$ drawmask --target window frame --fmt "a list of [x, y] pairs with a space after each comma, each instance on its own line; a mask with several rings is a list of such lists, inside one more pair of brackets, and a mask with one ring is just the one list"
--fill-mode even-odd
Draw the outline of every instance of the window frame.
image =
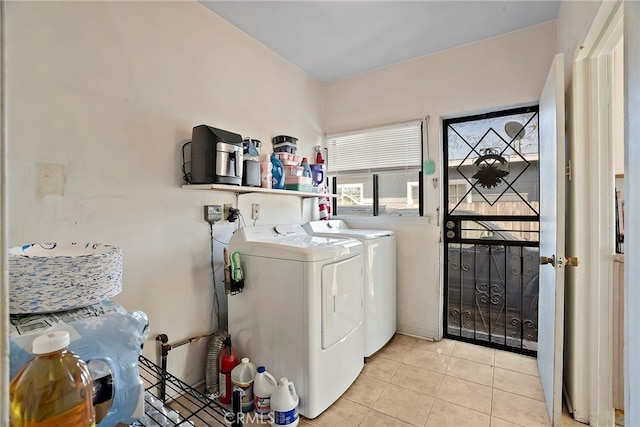
[[[379, 188], [379, 181], [380, 175], [386, 175], [390, 172], [414, 172], [418, 175], [418, 179], [407, 181], [405, 193], [399, 192], [398, 196], [405, 199], [407, 208], [412, 208], [417, 205], [412, 203], [411, 190], [417, 186], [418, 190], [418, 217], [424, 217], [424, 187], [423, 183], [425, 131], [426, 123], [424, 119], [418, 119], [389, 125], [366, 128], [361, 130], [331, 135], [327, 135], [325, 139], [325, 146], [327, 150], [327, 176], [331, 191], [336, 196], [332, 198], [332, 215], [340, 215], [341, 207], [338, 203], [340, 194], [338, 189], [344, 185], [356, 185], [354, 184], [338, 184], [339, 177], [345, 177], [351, 175], [369, 176], [371, 180], [373, 205], [372, 213], [361, 216], [381, 216], [379, 210], [380, 197]], [[361, 167], [350, 169], [341, 168], [332, 170], [330, 160], [340, 153], [338, 148], [332, 153], [331, 148], [338, 138], [352, 136], [360, 136], [381, 131], [391, 132], [395, 129], [401, 129], [405, 127], [417, 126], [420, 134], [414, 133], [407, 139], [419, 138], [419, 150], [420, 156], [419, 161], [412, 161], [406, 160], [404, 166], [384, 166], [369, 165], [365, 168]], [[364, 181], [361, 185], [361, 200], [364, 200]], [[414, 145], [411, 152], [418, 152]], [[377, 140], [378, 144], [382, 140]], [[383, 216], [393, 216], [384, 214]], [[399, 137], [397, 134], [392, 136]]]

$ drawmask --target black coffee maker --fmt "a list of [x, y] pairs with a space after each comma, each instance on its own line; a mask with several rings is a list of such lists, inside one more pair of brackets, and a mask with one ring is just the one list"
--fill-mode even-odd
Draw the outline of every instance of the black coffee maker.
[[218, 183], [222, 184], [241, 185], [243, 173], [243, 138], [238, 134], [219, 129], [206, 125], [200, 125], [193, 128], [192, 132], [191, 153], [191, 184]]

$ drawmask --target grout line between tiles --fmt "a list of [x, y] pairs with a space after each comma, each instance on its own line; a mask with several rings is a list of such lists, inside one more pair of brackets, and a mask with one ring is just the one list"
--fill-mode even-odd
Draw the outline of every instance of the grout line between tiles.
[[[372, 404], [371, 408], [369, 409], [373, 409], [373, 408], [390, 384], [391, 384], [389, 380], [385, 385], [381, 392]], [[393, 377], [392, 375], [391, 380]], [[394, 375], [395, 377], [395, 372]]]
[[495, 369], [496, 368], [499, 368], [507, 371], [519, 373], [521, 374], [530, 376], [535, 378], [539, 378], [539, 375], [534, 375], [526, 372], [522, 372], [521, 370], [512, 369], [500, 366], [498, 366], [494, 364]]
[[367, 413], [366, 411], [363, 418], [358, 425], [358, 427], [363, 426], [364, 421], [366, 420], [367, 416], [372, 410], [371, 408], [368, 408]]
[[515, 372], [520, 374], [525, 375], [536, 378], [539, 378], [539, 375], [535, 375], [525, 372], [520, 371], [522, 370], [511, 369], [499, 366], [496, 366], [496, 368], [512, 372]]
[[[525, 425], [521, 424], [511, 421], [503, 419], [503, 418], [491, 415], [490, 417], [493, 418], [500, 419], [502, 421], [517, 425], [523, 427], [525, 427]], [[493, 424], [492, 421], [491, 422], [490, 420], [491, 424]]]
[[[493, 369], [492, 382], [491, 396], [490, 409], [490, 424], [492, 424], [491, 419], [492, 416], [493, 418], [493, 405], [494, 396], [495, 372], [496, 372], [495, 365]], [[494, 363], [495, 361], [495, 356], [494, 358]]]
[[491, 365], [492, 369], [492, 377], [491, 386], [493, 390], [495, 383], [495, 375], [496, 371], [495, 360], [495, 353], [494, 356], [494, 363]]
[[465, 378], [463, 378], [452, 375], [445, 373], [444, 375], [454, 379], [468, 382], [473, 384], [480, 385], [484, 387], [488, 387], [492, 389], [492, 391], [494, 387], [491, 385], [489, 385], [478, 382]]
[[444, 376], [447, 374], [442, 374], [442, 375], [438, 384], [436, 392], [436, 396], [434, 396], [434, 399], [437, 398], [438, 395], [442, 384], [444, 380]]
[[[369, 410], [378, 414], [381, 414], [387, 417], [392, 418], [404, 424], [413, 425], [413, 424], [393, 416], [376, 410], [372, 408]], [[364, 422], [364, 418], [363, 420], [359, 425], [359, 427], [364, 427], [363, 422]]]
[[518, 396], [522, 397], [539, 402], [545, 402], [544, 397], [544, 396], [540, 399], [534, 398], [529, 395], [521, 394], [523, 393], [511, 390], [506, 390], [502, 388], [497, 387], [493, 387], [493, 390], [497, 390], [503, 392], [512, 394]]
[[445, 371], [440, 378], [439, 384], [438, 385], [427, 417], [425, 421], [424, 426], [426, 427], [427, 424], [432, 413], [433, 408], [435, 405], [436, 400], [442, 400], [437, 397], [439, 394], [440, 389], [444, 380], [445, 374], [446, 376], [447, 369], [452, 358], [453, 351], [455, 350], [455, 343], [454, 345], [447, 361], [447, 363], [445, 367]]
[[[445, 404], [452, 405], [456, 407], [460, 408], [466, 411], [471, 411], [476, 413], [479, 414], [488, 416], [490, 424], [491, 424], [491, 419], [492, 415], [491, 414], [487, 414], [481, 411], [472, 408], [466, 407], [457, 403], [451, 402], [444, 399], [436, 398], [435, 398], [432, 404], [431, 409], [429, 413], [429, 417], [431, 415], [431, 411], [435, 405], [436, 401], [444, 402]], [[428, 421], [428, 417], [426, 423], [425, 421], [425, 426]]]
[[432, 400], [427, 416], [423, 424], [423, 427], [426, 427], [427, 424], [432, 411], [435, 404], [436, 399], [435, 396]]

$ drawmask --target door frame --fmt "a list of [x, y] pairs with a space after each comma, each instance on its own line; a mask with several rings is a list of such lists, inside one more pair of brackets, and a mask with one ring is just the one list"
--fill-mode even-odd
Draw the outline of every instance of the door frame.
[[568, 251], [580, 258], [582, 268], [572, 269], [567, 272], [568, 285], [575, 297], [569, 304], [567, 326], [573, 341], [568, 346], [566, 365], [572, 372], [572, 381], [565, 383], [567, 400], [576, 420], [595, 426], [608, 426], [614, 423], [612, 387], [613, 363], [613, 294], [611, 285], [613, 278], [613, 256], [615, 252], [613, 148], [610, 106], [613, 96], [610, 56], [622, 36], [623, 25], [622, 2], [602, 2], [573, 62], [573, 84], [570, 92], [572, 108], [569, 145], [570, 158], [573, 165], [570, 175], [569, 189], [571, 210], [568, 232]]
[[625, 257], [633, 262], [626, 262], [624, 266], [624, 291], [625, 295], [624, 322], [624, 337], [625, 341], [624, 352], [625, 377], [627, 381], [625, 385], [625, 426], [640, 425], [640, 360], [637, 356], [640, 352], [640, 340], [637, 335], [637, 326], [640, 322], [640, 311], [637, 306], [640, 299], [640, 290], [635, 282], [640, 272], [640, 264], [636, 262], [640, 254], [640, 238], [639, 234], [640, 200], [637, 194], [638, 182], [640, 182], [640, 168], [636, 167], [640, 159], [640, 148], [638, 142], [640, 138], [640, 123], [636, 119], [630, 121], [630, 117], [638, 117], [640, 113], [640, 47], [640, 2], [624, 1], [624, 71], [625, 87], [624, 91], [625, 103], [625, 176], [624, 181], [625, 195], [625, 216], [630, 220], [625, 228]]
[[7, 223], [8, 219], [7, 208], [7, 158], [8, 136], [6, 127], [8, 120], [7, 104], [6, 57], [6, 35], [5, 2], [0, 0], [0, 399], [3, 403], [0, 407], [0, 425], [8, 425], [9, 415], [8, 405], [3, 404], [9, 401], [9, 386], [10, 382], [9, 373], [9, 312], [8, 259], [6, 251], [8, 240], [7, 236], [8, 230]]

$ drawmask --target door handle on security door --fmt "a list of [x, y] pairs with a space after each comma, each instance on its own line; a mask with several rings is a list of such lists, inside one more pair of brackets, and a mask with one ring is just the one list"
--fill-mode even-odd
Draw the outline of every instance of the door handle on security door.
[[576, 257], [560, 257], [556, 258], [554, 254], [550, 257], [540, 256], [540, 262], [539, 260], [540, 265], [550, 264], [555, 267], [557, 263], [557, 267], [572, 266], [577, 267], [579, 264], [579, 259]]
[[542, 265], [550, 264], [555, 267], [556, 261], [555, 255], [552, 255], [552, 257], [540, 256], [539, 264]]

